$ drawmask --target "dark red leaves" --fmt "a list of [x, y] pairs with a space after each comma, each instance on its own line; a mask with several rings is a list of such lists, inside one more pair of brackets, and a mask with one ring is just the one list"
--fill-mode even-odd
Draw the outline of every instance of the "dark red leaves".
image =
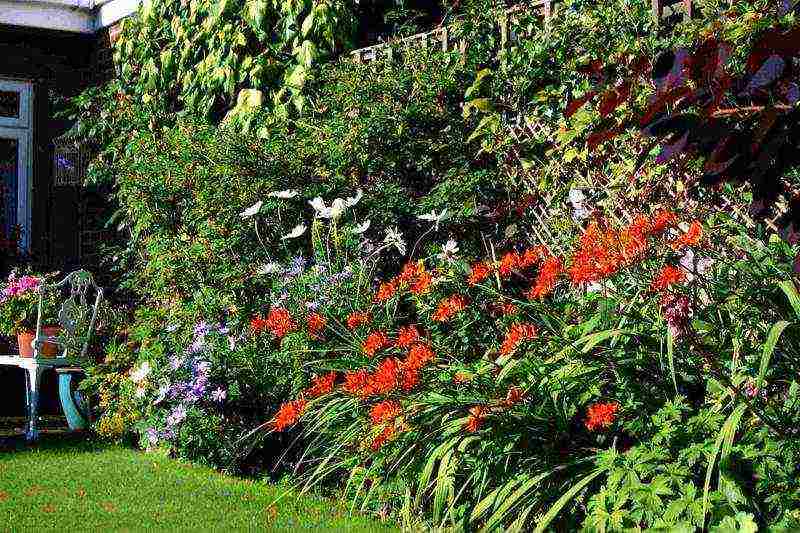
[[589, 136], [587, 140], [587, 147], [590, 152], [594, 151], [599, 145], [613, 138], [619, 134], [619, 129], [610, 129], [599, 132], [594, 133]]
[[567, 119], [571, 117], [593, 97], [594, 97], [597, 91], [590, 91], [583, 96], [579, 98], [572, 100], [567, 106], [564, 115]]
[[628, 97], [630, 93], [630, 82], [623, 82], [616, 87], [608, 90], [601, 96], [601, 99], [598, 110], [601, 117], [606, 117], [624, 102]]

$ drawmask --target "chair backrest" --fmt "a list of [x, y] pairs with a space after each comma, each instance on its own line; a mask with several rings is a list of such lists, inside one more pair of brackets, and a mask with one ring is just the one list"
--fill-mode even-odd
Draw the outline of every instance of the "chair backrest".
[[[81, 359], [85, 358], [94, 329], [99, 308], [103, 295], [103, 289], [97, 286], [91, 273], [85, 270], [79, 270], [71, 273], [58, 283], [40, 285], [36, 334], [33, 343], [34, 357], [39, 357], [42, 346], [46, 341], [60, 346], [62, 350], [60, 357], [66, 357], [69, 352], [78, 353]], [[43, 323], [43, 314], [44, 300], [48, 292], [55, 291], [62, 302], [58, 312], [58, 324], [63, 329], [60, 335], [48, 336], [42, 329], [48, 325]]]

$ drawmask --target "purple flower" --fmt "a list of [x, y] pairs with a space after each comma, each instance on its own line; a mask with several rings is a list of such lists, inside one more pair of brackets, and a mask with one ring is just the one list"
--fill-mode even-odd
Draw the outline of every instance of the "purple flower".
[[667, 322], [668, 328], [675, 340], [687, 333], [692, 313], [691, 305], [689, 300], [686, 296], [670, 293], [666, 293], [662, 299], [661, 304], [662, 311]]
[[185, 358], [175, 355], [170, 358], [169, 362], [171, 370], [176, 370], [180, 368], [183, 364], [185, 362]]
[[168, 427], [173, 427], [179, 424], [184, 421], [187, 415], [186, 409], [183, 405], [179, 405], [174, 408], [170, 415], [166, 418], [166, 423]]
[[220, 403], [225, 400], [227, 396], [227, 392], [220, 388], [215, 389], [217, 390], [212, 391], [211, 396], [213, 401]]
[[203, 376], [207, 376], [211, 369], [211, 363], [207, 361], [199, 361], [194, 364], [194, 370], [196, 375]]
[[289, 270], [284, 273], [285, 277], [292, 277], [297, 276], [303, 272], [307, 264], [307, 260], [302, 256], [296, 256], [292, 261]]
[[146, 431], [147, 438], [149, 446], [155, 446], [158, 442], [159, 438], [158, 431], [154, 428], [148, 428]]
[[193, 331], [196, 337], [204, 337], [210, 332], [211, 328], [210, 324], [205, 321], [199, 321], [195, 326]]
[[206, 345], [205, 341], [205, 337], [197, 337], [188, 348], [188, 352], [194, 354], [202, 352]]

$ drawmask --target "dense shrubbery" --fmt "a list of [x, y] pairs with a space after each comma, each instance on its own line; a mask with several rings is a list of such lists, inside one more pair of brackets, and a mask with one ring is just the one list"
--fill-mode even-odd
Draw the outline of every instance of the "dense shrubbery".
[[[574, 1], [543, 29], [533, 15], [521, 22], [538, 33], [495, 56], [492, 48], [489, 9], [479, 10], [457, 30], [474, 40], [465, 60], [439, 52], [407, 54], [401, 62], [366, 65], [343, 63], [324, 66], [305, 88], [309, 103], [298, 117], [264, 112], [252, 116], [249, 134], [187, 118], [162, 128], [150, 128], [148, 110], [130, 101], [123, 116], [139, 121], [113, 163], [121, 228], [130, 236], [116, 263], [142, 305], [87, 383], [99, 392], [104, 410], [97, 429], [110, 436], [133, 430], [141, 445], [227, 468], [264, 472], [277, 464], [264, 450], [289, 451], [276, 466], [294, 470], [307, 487], [347, 480], [342, 488], [355, 505], [382, 513], [391, 508], [407, 525], [605, 531], [632, 528], [747, 530], [754, 524], [789, 530], [800, 527], [797, 476], [798, 327], [800, 302], [792, 276], [794, 247], [714, 205], [746, 205], [754, 192], [721, 185], [713, 190], [692, 188], [700, 166], [684, 149], [659, 158], [660, 147], [627, 126], [657, 100], [650, 77], [660, 52], [682, 44], [692, 53], [711, 34], [740, 40], [744, 49], [771, 27], [796, 24], [793, 17], [756, 14], [764, 5], [736, 6], [737, 16], [689, 24], [675, 34], [656, 36], [645, 3], [609, 1], [596, 6]], [[750, 53], [747, 49], [734, 53], [733, 69]], [[670, 113], [692, 102], [667, 101]]]

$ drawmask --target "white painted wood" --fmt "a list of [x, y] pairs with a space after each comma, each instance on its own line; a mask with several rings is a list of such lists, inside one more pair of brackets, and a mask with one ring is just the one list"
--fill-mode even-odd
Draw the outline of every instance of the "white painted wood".
[[31, 184], [32, 166], [31, 133], [30, 129], [0, 127], [0, 138], [17, 140], [19, 150], [17, 176], [18, 180], [17, 201], [17, 224], [23, 228], [20, 242], [20, 248], [24, 251], [30, 251], [31, 209], [30, 201], [32, 182]]
[[95, 25], [96, 29], [101, 29], [112, 25], [118, 21], [136, 12], [142, 0], [100, 0], [95, 3], [97, 4]]
[[22, 229], [20, 248], [24, 251], [30, 251], [32, 176], [32, 137], [33, 133], [32, 124], [33, 95], [32, 84], [24, 81], [0, 79], [0, 90], [17, 92], [20, 96], [20, 110], [19, 117], [0, 117], [0, 138], [16, 140], [18, 145], [18, 163], [17, 176], [18, 180], [17, 201], [17, 223]]
[[0, 127], [21, 128], [30, 128], [32, 121], [32, 86], [30, 82], [22, 81], [0, 79], [0, 91], [5, 92], [14, 92], [20, 95], [20, 108], [18, 117], [6, 117], [0, 116]]
[[47, 29], [79, 33], [91, 34], [111, 25], [135, 12], [141, 4], [141, 0], [0, 0], [0, 24], [15, 26]]
[[12, 0], [1, 0], [0, 5], [0, 24], [15, 26], [39, 28], [79, 33], [92, 33], [96, 30], [95, 23], [96, 18], [93, 12], [85, 8], [80, 8], [73, 5], [51, 2], [43, 2]]

